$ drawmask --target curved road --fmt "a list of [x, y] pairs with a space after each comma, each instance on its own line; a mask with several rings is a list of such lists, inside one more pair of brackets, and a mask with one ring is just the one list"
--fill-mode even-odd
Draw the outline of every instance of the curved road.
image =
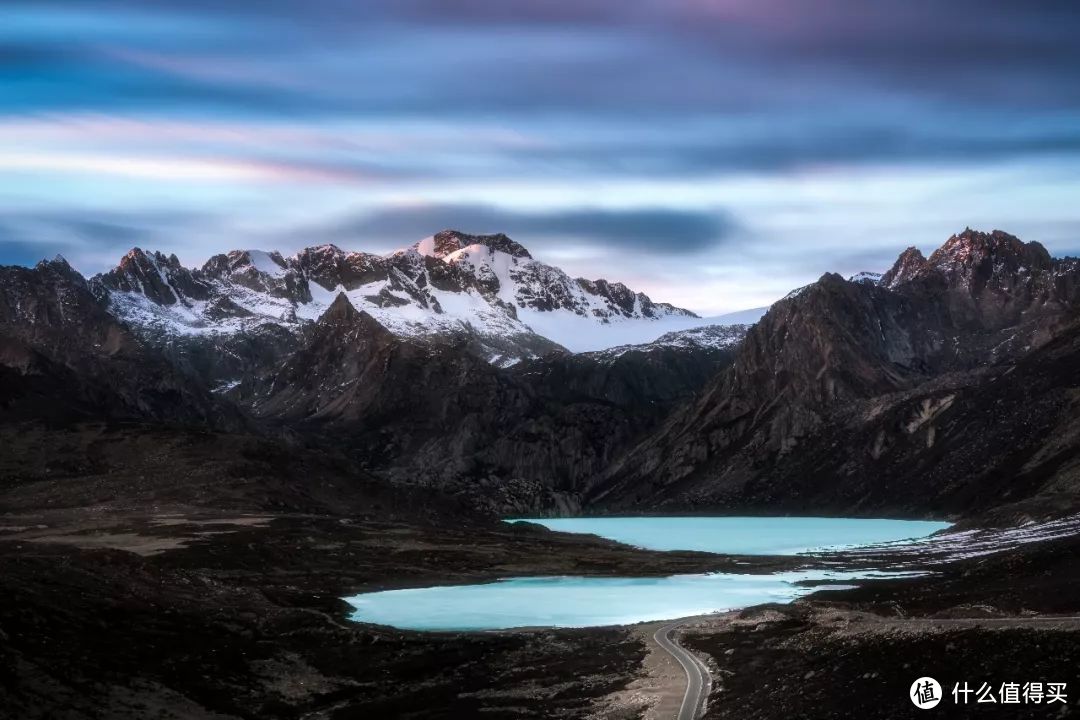
[[672, 637], [673, 631], [684, 623], [680, 621], [665, 625], [658, 629], [654, 635], [656, 643], [675, 658], [683, 668], [687, 677], [687, 688], [676, 720], [695, 720], [703, 713], [711, 688], [711, 675], [704, 663], [694, 655], [683, 648]]
[[[706, 703], [711, 692], [711, 674], [705, 664], [694, 655], [680, 646], [672, 636], [673, 632], [688, 620], [681, 620], [664, 625], [655, 632], [653, 639], [661, 648], [673, 656], [683, 668], [687, 677], [687, 687], [676, 720], [697, 720], [704, 712]], [[1014, 617], [992, 618], [909, 618], [881, 621], [880, 626], [893, 626], [910, 627], [914, 625], [924, 625], [930, 627], [990, 627], [1001, 625], [1007, 628], [1028, 626], [1035, 627], [1056, 623], [1062, 627], [1055, 629], [1074, 628], [1080, 621], [1080, 617], [1066, 616], [1037, 616], [1020, 618]]]

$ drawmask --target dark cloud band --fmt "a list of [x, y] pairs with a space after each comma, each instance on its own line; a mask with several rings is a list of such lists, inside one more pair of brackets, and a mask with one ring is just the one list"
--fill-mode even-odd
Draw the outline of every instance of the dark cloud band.
[[706, 212], [650, 208], [618, 210], [582, 208], [550, 212], [521, 212], [480, 205], [426, 205], [417, 207], [387, 208], [369, 215], [319, 229], [314, 233], [321, 237], [330, 237], [347, 246], [361, 248], [378, 241], [401, 245], [444, 228], [452, 228], [475, 234], [504, 232], [525, 242], [543, 241], [549, 244], [629, 250], [654, 255], [691, 253], [717, 246], [730, 237], [736, 228], [734, 221], [724, 211]]

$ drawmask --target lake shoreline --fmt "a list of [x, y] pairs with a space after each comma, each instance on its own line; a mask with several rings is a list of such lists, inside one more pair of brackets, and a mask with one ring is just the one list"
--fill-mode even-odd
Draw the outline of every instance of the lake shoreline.
[[[583, 628], [624, 625], [730, 610], [766, 602], [795, 599], [812, 591], [815, 583], [850, 583], [866, 577], [911, 575], [919, 570], [897, 570], [888, 565], [888, 547], [899, 542], [914, 544], [948, 526], [944, 523], [840, 518], [722, 517], [577, 518], [556, 520], [510, 520], [508, 527], [539, 525], [551, 531], [612, 542], [645, 551], [714, 553], [717, 557], [737, 558], [734, 568], [706, 573], [641, 576], [530, 575], [506, 577], [494, 582], [430, 586], [357, 594], [343, 599], [355, 608], [354, 621], [431, 632], [506, 630], [533, 627]], [[839, 568], [844, 551], [881, 546], [876, 563], [866, 562], [855, 568]], [[787, 559], [790, 568], [761, 573], [757, 557]], [[757, 566], [759, 573], [745, 571]]]

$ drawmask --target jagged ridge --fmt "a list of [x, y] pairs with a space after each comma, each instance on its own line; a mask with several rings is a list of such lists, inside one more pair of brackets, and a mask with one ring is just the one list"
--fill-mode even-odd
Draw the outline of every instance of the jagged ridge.
[[[235, 336], [266, 336], [260, 347], [279, 346], [281, 357], [296, 346], [282, 335], [297, 335], [302, 327], [318, 318], [340, 292], [397, 336], [418, 338], [433, 337], [467, 343], [471, 350], [495, 364], [504, 365], [558, 350], [576, 335], [595, 333], [596, 328], [617, 323], [673, 319], [694, 325], [696, 315], [635, 292], [620, 283], [571, 278], [560, 269], [534, 260], [524, 247], [504, 235], [471, 235], [447, 230], [386, 256], [344, 251], [333, 245], [313, 246], [287, 258], [278, 253], [247, 250], [214, 256], [200, 269], [188, 270], [173, 256], [133, 248], [114, 270], [92, 278], [91, 286], [116, 315], [160, 345], [181, 346], [176, 355], [208, 356], [207, 345], [218, 353], [242, 358], [252, 355]], [[231, 362], [220, 368], [201, 368], [213, 382], [242, 379], [257, 371], [250, 362]], [[644, 329], [655, 338], [666, 328]]]

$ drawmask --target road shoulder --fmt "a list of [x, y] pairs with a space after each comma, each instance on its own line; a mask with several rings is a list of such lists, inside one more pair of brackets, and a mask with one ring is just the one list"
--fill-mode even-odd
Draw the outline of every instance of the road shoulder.
[[[619, 691], [598, 699], [589, 720], [621, 720], [625, 718], [640, 718], [644, 720], [673, 720], [679, 713], [687, 687], [687, 676], [682, 666], [676, 658], [656, 643], [655, 635], [658, 630], [677, 621], [665, 620], [634, 625], [628, 628], [633, 636], [645, 645], [646, 652], [639, 675]], [[722, 622], [724, 618], [735, 618], [736, 612], [684, 619], [687, 628], [696, 628], [699, 623], [709, 623]], [[700, 659], [705, 656], [695, 653]]]

